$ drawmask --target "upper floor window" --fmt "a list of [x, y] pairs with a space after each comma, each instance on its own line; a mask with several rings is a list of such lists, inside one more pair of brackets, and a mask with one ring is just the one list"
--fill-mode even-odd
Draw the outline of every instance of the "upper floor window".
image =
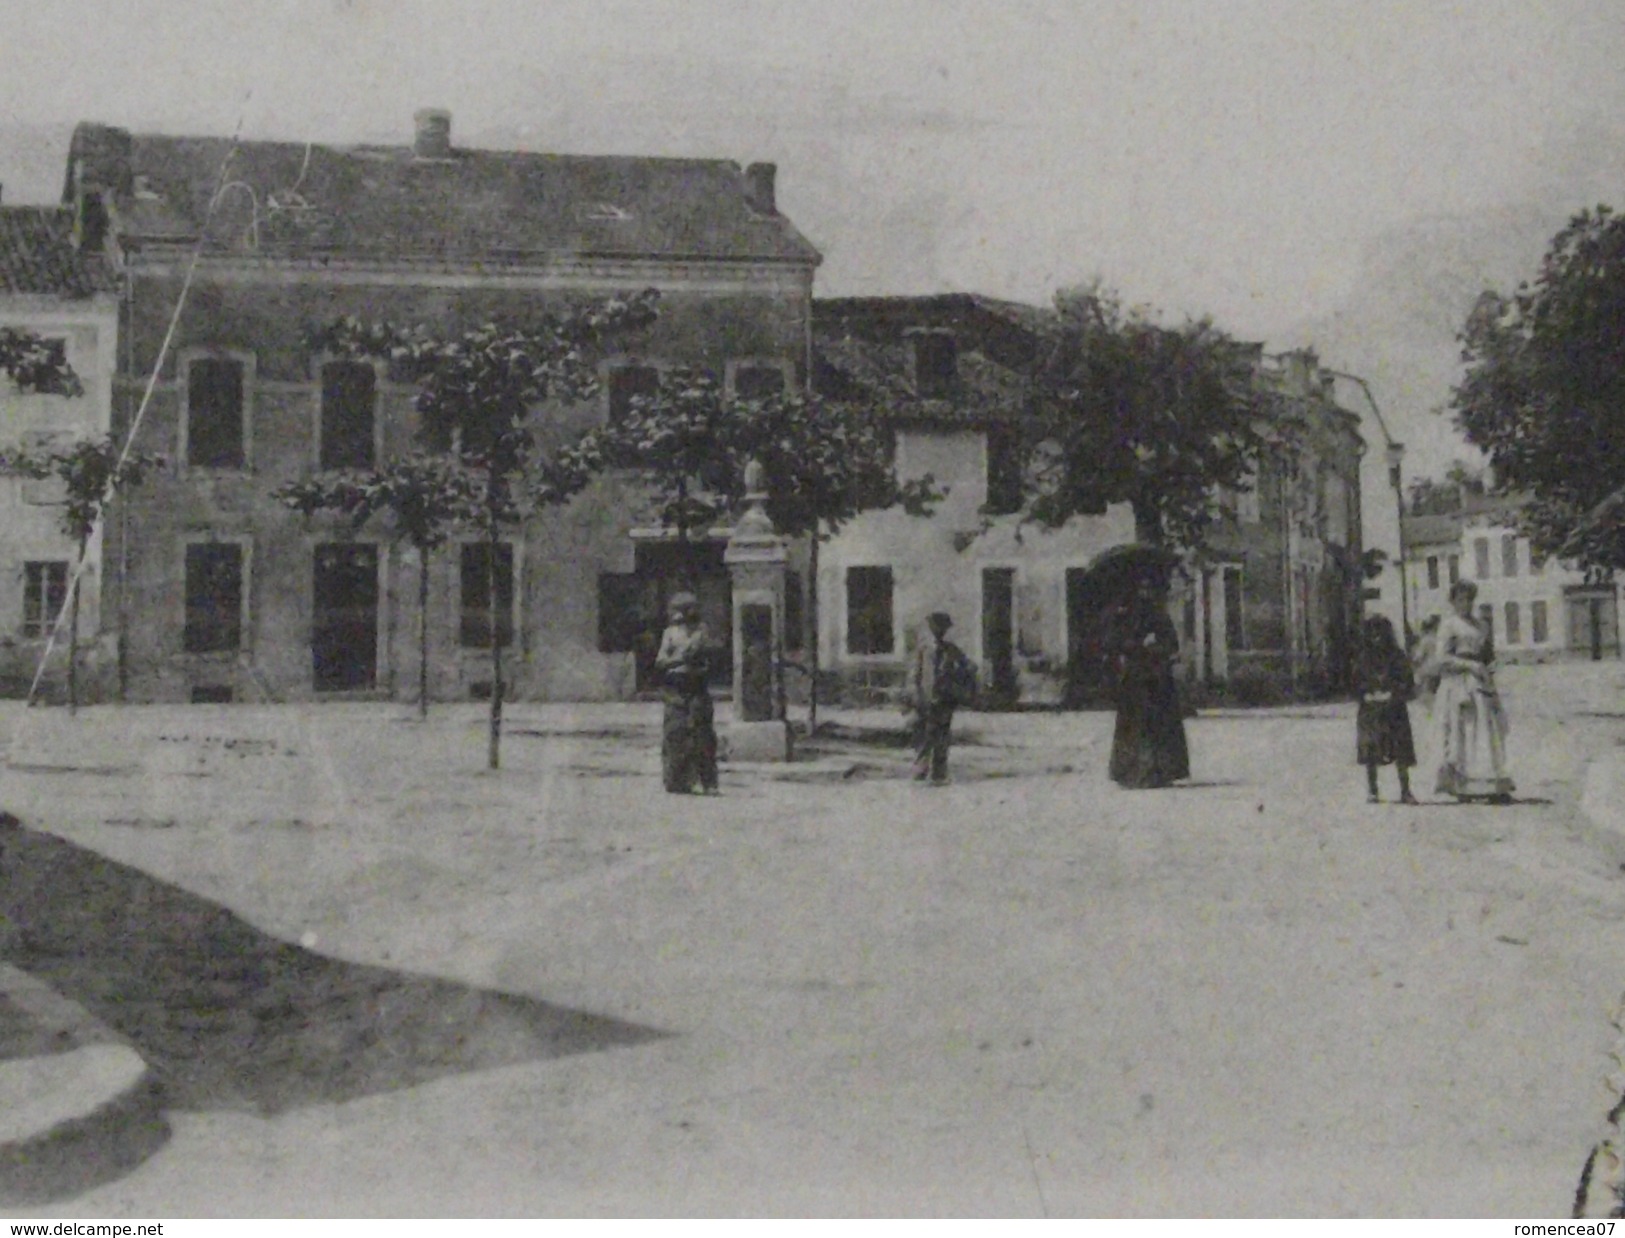
[[189, 362], [186, 373], [186, 459], [189, 466], [211, 468], [242, 468], [246, 460], [245, 365], [241, 360], [233, 358], [199, 357]]
[[913, 344], [916, 393], [922, 398], [934, 399], [947, 398], [953, 394], [957, 379], [957, 342], [954, 336], [945, 332], [931, 331], [913, 335]]
[[339, 360], [325, 363], [321, 369], [321, 404], [319, 434], [319, 461], [322, 469], [371, 468], [375, 462], [376, 400], [377, 374], [371, 365], [361, 361]]
[[1487, 579], [1490, 575], [1491, 559], [1489, 538], [1485, 537], [1477, 537], [1474, 542], [1474, 547], [1476, 578], [1481, 579]]
[[783, 394], [786, 387], [784, 371], [776, 365], [758, 364], [742, 364], [735, 369], [733, 375], [733, 394], [739, 400], [766, 400]]
[[1019, 433], [1010, 427], [996, 426], [988, 429], [986, 436], [987, 475], [986, 480], [986, 509], [991, 514], [1008, 514], [1019, 510], [1022, 504], [1023, 463]]
[[1440, 588], [1439, 560], [1437, 556], [1428, 556], [1426, 563], [1428, 588], [1435, 589]]
[[1518, 573], [1517, 540], [1515, 534], [1503, 534], [1501, 541], [1502, 563], [1502, 574], [1507, 577], [1515, 577]]
[[609, 372], [606, 384], [609, 420], [613, 423], [622, 420], [630, 413], [633, 400], [638, 397], [652, 397], [657, 394], [659, 383], [659, 372], [652, 366], [633, 364], [615, 366]]
[[1459, 555], [1451, 554], [1447, 556], [1447, 578], [1450, 585], [1455, 585], [1460, 580], [1460, 560]]

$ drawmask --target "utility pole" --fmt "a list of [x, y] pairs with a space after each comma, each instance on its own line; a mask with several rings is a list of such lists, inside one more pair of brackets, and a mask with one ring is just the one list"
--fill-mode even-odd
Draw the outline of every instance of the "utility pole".
[[1395, 494], [1397, 519], [1398, 561], [1404, 646], [1409, 649], [1412, 637], [1412, 631], [1409, 618], [1409, 594], [1404, 523], [1405, 515], [1402, 470], [1404, 445], [1392, 437], [1385, 420], [1366, 380], [1351, 373], [1328, 369], [1326, 373], [1355, 383], [1361, 390], [1374, 416], [1384, 440], [1389, 482]]

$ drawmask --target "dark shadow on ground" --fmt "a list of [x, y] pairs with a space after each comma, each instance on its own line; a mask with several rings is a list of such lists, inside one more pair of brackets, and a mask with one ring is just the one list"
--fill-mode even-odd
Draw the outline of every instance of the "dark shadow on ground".
[[0, 829], [0, 955], [77, 1002], [134, 1045], [157, 1075], [166, 1105], [186, 1109], [244, 1109], [266, 1115], [313, 1103], [333, 1103], [411, 1086], [452, 1074], [646, 1042], [668, 1033], [518, 996], [326, 957], [267, 935], [225, 908], [50, 835], [17, 828]]

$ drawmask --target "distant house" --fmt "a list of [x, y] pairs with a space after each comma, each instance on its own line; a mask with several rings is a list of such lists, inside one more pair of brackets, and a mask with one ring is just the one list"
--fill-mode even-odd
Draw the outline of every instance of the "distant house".
[[[603, 362], [604, 394], [596, 406], [538, 409], [542, 437], [568, 436], [650, 386], [662, 366], [707, 366], [732, 386], [762, 392], [808, 381], [812, 278], [821, 257], [776, 208], [774, 166], [714, 160], [554, 155], [455, 147], [448, 113], [425, 110], [408, 146], [349, 146], [136, 134], [101, 124], [80, 124], [72, 141], [64, 198], [84, 253], [105, 252], [124, 274], [129, 335], [119, 363], [120, 390], [135, 391], [153, 370], [194, 256], [198, 265], [137, 444], [173, 463], [129, 502], [131, 694], [152, 700], [296, 699], [412, 693], [417, 613], [414, 553], [390, 543], [386, 530], [299, 519], [269, 497], [277, 485], [324, 468], [369, 466], [408, 450], [419, 426], [411, 388], [388, 365], [314, 354], [310, 332], [344, 314], [453, 332], [491, 318], [564, 308], [653, 287], [663, 294], [659, 322]], [[639, 489], [607, 476], [565, 509], [531, 521], [493, 554], [474, 540], [437, 556], [428, 613], [434, 696], [449, 699], [488, 693], [487, 616], [494, 593], [516, 697], [615, 700], [638, 692], [677, 567], [671, 532], [650, 525]], [[728, 631], [729, 588], [718, 539], [703, 537], [695, 552], [701, 597], [713, 627]]]
[[[79, 252], [73, 241], [74, 214], [68, 209], [34, 206], [0, 206], [0, 325], [63, 341], [68, 359], [85, 391], [78, 398], [21, 393], [0, 377], [0, 447], [45, 452], [71, 445], [76, 439], [101, 437], [109, 431], [118, 329], [117, 278], [100, 254]], [[9, 696], [27, 692], [67, 594], [78, 547], [60, 528], [63, 496], [59, 482], [0, 476], [0, 691]], [[92, 692], [108, 690], [114, 651], [99, 644], [105, 575], [102, 537], [92, 539], [80, 581], [80, 636], [89, 656]], [[53, 684], [65, 666], [66, 637], [53, 650], [44, 683]]]
[[[980, 665], [989, 702], [1084, 703], [1109, 693], [1101, 643], [1104, 608], [1112, 601], [1097, 570], [1105, 555], [1137, 538], [1127, 504], [1047, 530], [1022, 523], [1020, 430], [1035, 408], [1034, 368], [1047, 313], [1035, 308], [972, 295], [818, 300], [814, 308], [817, 385], [828, 395], [884, 390], [902, 476], [931, 475], [949, 496], [928, 519], [893, 511], [866, 514], [849, 525], [820, 552], [818, 638], [821, 664], [852, 689], [879, 692], [897, 684], [926, 615], [941, 608], [955, 616], [955, 638]], [[1214, 496], [1219, 515], [1207, 554], [1185, 566], [1172, 601], [1188, 678], [1213, 683], [1254, 676], [1312, 691], [1339, 687], [1347, 678], [1360, 605], [1361, 521], [1358, 476], [1363, 445], [1355, 416], [1338, 406], [1312, 352], [1265, 360], [1260, 349], [1257, 364], [1258, 417], [1280, 444], [1254, 488]]]
[[1497, 656], [1502, 661], [1543, 661], [1564, 658], [1617, 658], [1621, 656], [1619, 585], [1595, 580], [1571, 565], [1534, 555], [1528, 540], [1518, 529], [1518, 512], [1528, 501], [1526, 496], [1463, 494], [1458, 511], [1405, 517], [1406, 571], [1413, 623], [1447, 611], [1449, 587], [1461, 578], [1478, 584], [1477, 609], [1491, 624]]

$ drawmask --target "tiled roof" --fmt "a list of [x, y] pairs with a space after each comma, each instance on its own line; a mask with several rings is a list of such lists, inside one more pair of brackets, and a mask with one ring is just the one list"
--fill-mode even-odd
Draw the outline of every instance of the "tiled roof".
[[915, 392], [910, 344], [899, 341], [876, 341], [819, 333], [815, 338], [818, 387], [826, 394], [839, 397], [864, 396], [878, 412], [894, 420], [977, 424], [992, 420], [1010, 420], [1024, 415], [1030, 408], [1031, 388], [1025, 376], [994, 361], [972, 347], [961, 346], [957, 356], [957, 380], [952, 398], [922, 398]]
[[101, 255], [81, 255], [71, 242], [72, 217], [68, 209], [45, 206], [0, 206], [0, 293], [10, 294], [84, 297], [116, 287], [114, 274]]
[[1458, 513], [1405, 516], [1403, 522], [1406, 545], [1410, 547], [1451, 544], [1459, 541], [1463, 525], [1462, 518]]
[[195, 238], [225, 177], [207, 233], [212, 247], [271, 253], [499, 261], [556, 254], [683, 259], [728, 259], [817, 263], [819, 254], [780, 213], [755, 210], [740, 166], [725, 160], [582, 156], [456, 148], [444, 159], [417, 159], [411, 147], [327, 145], [152, 135], [127, 135], [99, 126], [81, 125], [87, 144], [128, 154], [128, 166], [105, 177], [118, 187], [119, 232], [129, 238]]
[[[1036, 355], [1037, 332], [1047, 311], [978, 295], [957, 293], [919, 296], [827, 298], [813, 301], [817, 386], [828, 395], [864, 397], [890, 419], [972, 424], [1019, 418], [1031, 409], [1031, 385], [1028, 375]], [[917, 329], [951, 330], [957, 345], [955, 386], [951, 398], [923, 398], [915, 392], [912, 332]]]

